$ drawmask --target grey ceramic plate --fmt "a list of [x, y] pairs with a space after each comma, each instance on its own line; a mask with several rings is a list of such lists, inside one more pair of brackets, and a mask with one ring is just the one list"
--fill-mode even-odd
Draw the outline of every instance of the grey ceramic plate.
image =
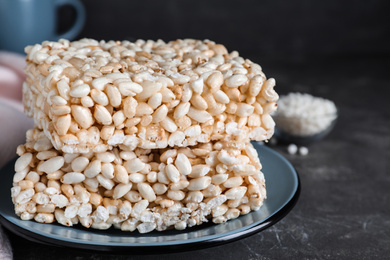
[[124, 232], [115, 229], [103, 230], [87, 229], [79, 225], [72, 227], [68, 227], [57, 224], [43, 224], [32, 221], [22, 221], [15, 215], [10, 195], [10, 189], [12, 185], [13, 169], [13, 160], [0, 171], [3, 180], [0, 184], [0, 222], [6, 228], [20, 236], [32, 241], [57, 246], [63, 246], [91, 250], [139, 253], [150, 253], [189, 250], [217, 245], [237, 240], [265, 229], [282, 219], [294, 206], [299, 196], [300, 188], [299, 178], [295, 170], [289, 162], [279, 154], [268, 147], [254, 143], [262, 163], [266, 181], [267, 193], [267, 198], [260, 210], [248, 214], [222, 224], [207, 223], [181, 231], [173, 230], [143, 234], [136, 232]]

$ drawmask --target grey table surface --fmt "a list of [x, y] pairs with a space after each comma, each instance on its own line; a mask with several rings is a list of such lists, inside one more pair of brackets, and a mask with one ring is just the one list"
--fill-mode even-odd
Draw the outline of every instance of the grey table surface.
[[9, 233], [13, 248], [15, 259], [185, 259], [365, 259], [390, 259], [390, 107], [389, 103], [390, 93], [390, 80], [388, 72], [390, 59], [347, 59], [343, 60], [323, 61], [319, 60], [292, 64], [265, 62], [254, 60], [262, 65], [267, 76], [277, 78], [277, 90], [281, 95], [294, 91], [304, 92], [334, 100], [339, 109], [339, 118], [334, 131], [322, 141], [309, 146], [310, 153], [306, 156], [290, 155], [286, 152], [286, 146], [280, 144], [272, 148], [287, 158], [299, 172], [302, 187], [300, 199], [294, 209], [283, 219], [272, 227], [241, 240], [224, 245], [206, 249], [171, 254], [151, 255], [111, 255], [40, 245], [21, 238]]

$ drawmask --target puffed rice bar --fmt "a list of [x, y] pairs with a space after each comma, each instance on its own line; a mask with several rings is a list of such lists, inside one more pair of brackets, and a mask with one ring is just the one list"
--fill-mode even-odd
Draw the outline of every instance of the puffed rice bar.
[[68, 153], [104, 152], [116, 146], [127, 146], [130, 151], [136, 148], [153, 149], [171, 147], [185, 147], [212, 141], [248, 142], [252, 140], [267, 140], [272, 136], [275, 123], [269, 114], [276, 110], [278, 95], [274, 90], [275, 80], [271, 78], [267, 80], [259, 65], [241, 57], [236, 51], [229, 53], [223, 45], [207, 40], [178, 40], [166, 43], [162, 41], [139, 40], [134, 43], [126, 41], [98, 41], [90, 39], [71, 42], [64, 40], [53, 42], [46, 41], [41, 44], [26, 47], [27, 58], [26, 79], [23, 89], [25, 110], [27, 115], [34, 118], [35, 126], [43, 130], [56, 149]]
[[266, 196], [265, 182], [257, 152], [251, 144], [238, 143], [228, 148], [227, 143], [217, 142], [202, 144], [189, 148], [169, 148], [161, 150], [154, 150], [137, 148], [133, 151], [126, 151], [116, 148], [110, 151], [100, 153], [68, 154], [55, 150], [47, 137], [40, 130], [32, 129], [27, 132], [27, 142], [17, 148], [18, 158], [15, 164], [15, 173], [11, 192], [16, 214], [23, 220], [33, 219], [38, 222], [49, 223], [56, 221], [63, 225], [70, 226], [80, 223], [84, 226], [99, 229], [107, 229], [113, 226], [124, 231], [132, 231], [137, 230], [142, 233], [170, 228], [183, 229], [206, 222], [210, 219], [215, 223], [221, 223], [260, 208]]

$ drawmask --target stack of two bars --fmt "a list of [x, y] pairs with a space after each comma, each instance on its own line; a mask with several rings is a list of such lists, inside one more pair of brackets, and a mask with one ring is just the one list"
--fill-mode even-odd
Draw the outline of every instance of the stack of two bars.
[[228, 53], [224, 46], [207, 40], [179, 40], [166, 43], [162, 41], [108, 42], [83, 39], [79, 41], [44, 42], [27, 48], [27, 78], [23, 88], [25, 110], [27, 115], [34, 118], [35, 128], [26, 132], [27, 142], [17, 148], [18, 158], [15, 165], [12, 194], [16, 214], [24, 220], [33, 220], [44, 223], [56, 222], [69, 226], [79, 223], [86, 227], [106, 229], [112, 226], [125, 231], [137, 230], [142, 233], [170, 228], [183, 229], [211, 220], [215, 223], [221, 223], [260, 208], [266, 196], [265, 182], [256, 150], [251, 145], [250, 140], [267, 140], [273, 135], [274, 125], [270, 113], [276, 110], [277, 93], [273, 90], [275, 79], [266, 79], [260, 66], [239, 56], [235, 51]]

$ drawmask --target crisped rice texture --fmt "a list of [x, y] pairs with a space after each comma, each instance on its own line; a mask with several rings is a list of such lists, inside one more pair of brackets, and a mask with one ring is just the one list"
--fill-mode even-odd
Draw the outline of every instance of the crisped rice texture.
[[274, 90], [275, 82], [273, 78], [267, 79], [259, 65], [241, 57], [236, 51], [229, 53], [223, 45], [207, 40], [203, 41], [187, 39], [168, 42], [139, 40], [134, 43], [126, 41], [98, 41], [90, 39], [84, 39], [72, 42], [65, 40], [54, 42], [47, 41], [26, 48], [27, 57], [26, 80], [23, 89], [25, 110], [28, 116], [33, 117], [37, 128], [42, 129], [56, 149], [68, 153], [104, 152], [118, 146], [125, 146], [132, 150], [137, 148], [152, 149], [171, 147], [185, 147], [215, 141], [247, 143], [251, 140], [267, 140], [272, 136], [274, 129], [274, 122], [269, 114], [275, 110], [278, 96]]
[[16, 214], [24, 220], [33, 219], [38, 222], [45, 223], [57, 222], [63, 225], [70, 226], [77, 224], [98, 229], [106, 229], [112, 226], [125, 231], [137, 230], [142, 233], [170, 228], [183, 229], [211, 220], [215, 223], [221, 223], [260, 208], [266, 196], [265, 182], [257, 152], [250, 143], [212, 142], [185, 148], [176, 147], [156, 150], [139, 148], [133, 150], [117, 148], [102, 153], [68, 154], [54, 149], [50, 141], [41, 130], [32, 129], [27, 132], [27, 142], [16, 149], [19, 156], [15, 164], [15, 173], [11, 192]]

